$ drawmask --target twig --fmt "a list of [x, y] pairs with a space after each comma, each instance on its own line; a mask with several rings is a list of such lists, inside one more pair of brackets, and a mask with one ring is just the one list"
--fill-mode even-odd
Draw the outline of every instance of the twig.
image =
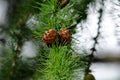
[[13, 80], [14, 78], [15, 73], [16, 69], [16, 68], [18, 57], [20, 54], [21, 47], [20, 47], [18, 43], [16, 50], [13, 51], [15, 52], [14, 55], [11, 68], [9, 80]]
[[[102, 7], [101, 7], [98, 12], [99, 12], [99, 16], [98, 20], [99, 18], [98, 24], [97, 35], [93, 38], [94, 42], [93, 47], [91, 49], [91, 54], [87, 57], [89, 57], [89, 59], [86, 70], [85, 71], [85, 75], [89, 73], [91, 70], [89, 69], [94, 59], [94, 54], [96, 51], [96, 46], [98, 43], [98, 39], [100, 35], [100, 31], [101, 25], [100, 24], [102, 21], [103, 10]], [[103, 0], [102, 1], [102, 6], [103, 4]]]
[[93, 62], [95, 63], [98, 62], [116, 62], [120, 63], [120, 57], [118, 56], [119, 57], [114, 57], [110, 56], [108, 57], [101, 58], [99, 57], [95, 57]]

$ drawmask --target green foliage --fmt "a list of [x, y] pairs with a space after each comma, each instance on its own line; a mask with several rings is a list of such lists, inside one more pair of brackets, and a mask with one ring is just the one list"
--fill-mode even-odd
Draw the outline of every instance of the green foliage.
[[[0, 55], [0, 64], [1, 62], [0, 66], [1, 64], [0, 73], [0, 80], [9, 80], [9, 75], [11, 70], [10, 66], [11, 67], [13, 56], [12, 52], [8, 52], [10, 53], [8, 55], [7, 52], [4, 52], [4, 54]], [[8, 49], [8, 51], [9, 51], [9, 50]]]
[[9, 49], [5, 49], [4, 52], [4, 54], [1, 54], [0, 57], [0, 64], [1, 62], [0, 67], [1, 65], [0, 70], [0, 80], [20, 80], [25, 79], [26, 80], [30, 80], [31, 77], [32, 79], [32, 75], [33, 75], [36, 68], [37, 67], [35, 59], [31, 59], [33, 58], [29, 59], [25, 60], [27, 61], [22, 60], [22, 57], [18, 56], [16, 56], [16, 52], [12, 49], [11, 50]]
[[77, 63], [80, 63], [80, 56], [79, 58], [74, 56], [73, 55], [71, 51], [66, 47], [68, 46], [58, 47], [54, 46], [46, 53], [47, 57], [46, 55], [47, 58], [45, 58], [43, 63], [45, 68], [44, 69], [42, 65], [42, 67], [40, 66], [38, 70], [38, 73], [42, 71], [44, 73], [43, 78], [39, 77], [38, 79], [38, 75], [35, 79], [36, 80], [74, 80], [75, 76], [74, 78], [74, 72], [80, 68], [80, 64]]
[[58, 8], [56, 0], [51, 0], [49, 1], [48, 1], [44, 3], [41, 4], [39, 3], [41, 5], [40, 9], [39, 7], [40, 13], [36, 15], [37, 20], [39, 21], [39, 25], [37, 29], [32, 33], [36, 34], [34, 36], [38, 39], [40, 39], [43, 35], [43, 34], [46, 30], [51, 29], [49, 28], [56, 29], [58, 31], [62, 28], [68, 28], [73, 25], [76, 24], [76, 19], [78, 18], [78, 14], [74, 13], [74, 10], [72, 9], [73, 5], [68, 5], [62, 9]]
[[25, 41], [27, 38], [27, 40], [31, 38], [32, 37], [32, 33], [30, 29], [26, 26], [26, 23], [30, 16], [34, 14], [32, 13], [35, 13], [35, 11], [32, 6], [33, 4], [33, 0], [24, 0], [26, 1], [22, 0], [19, 0], [14, 6], [12, 13], [9, 15], [11, 15], [10, 18], [10, 25], [8, 29], [7, 30], [8, 34], [12, 37], [14, 37], [12, 38], [16, 41], [14, 42], [18, 42], [18, 40], [22, 42], [21, 43]]
[[[26, 63], [29, 61], [26, 62], [22, 61], [22, 57], [21, 59], [20, 55], [24, 41], [25, 41], [32, 38], [32, 34], [31, 30], [27, 27], [26, 26], [26, 22], [33, 13], [35, 13], [31, 5], [33, 4], [33, 0], [18, 0], [15, 5], [13, 5], [9, 6], [12, 8], [11, 6], [13, 6], [13, 10], [12, 12], [11, 10], [10, 18], [10, 22], [9, 26], [6, 30], [8, 37], [7, 43], [9, 43], [13, 45], [6, 44], [9, 49], [4, 49], [4, 52], [1, 54], [0, 59], [0, 64], [1, 62], [0, 67], [1, 65], [0, 70], [0, 80], [20, 80], [24, 79], [29, 80], [32, 76], [35, 67], [31, 66], [34, 64], [30, 63]], [[29, 60], [32, 61], [32, 60], [33, 59]]]
[[69, 52], [67, 52], [67, 49], [60, 47], [55, 47], [57, 48], [52, 48], [51, 47], [50, 52], [48, 56], [48, 59], [46, 63], [47, 68], [45, 77], [46, 79], [46, 80], [50, 79], [48, 80], [70, 80], [73, 78], [71, 77], [70, 76], [70, 67], [72, 66], [70, 66], [73, 62], [72, 63], [72, 59]]

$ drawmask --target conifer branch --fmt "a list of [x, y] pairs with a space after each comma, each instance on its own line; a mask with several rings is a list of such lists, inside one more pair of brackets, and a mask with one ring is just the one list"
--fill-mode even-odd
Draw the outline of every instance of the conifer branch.
[[[17, 76], [20, 76], [15, 72], [17, 72], [17, 68], [18, 68], [20, 64], [18, 64], [18, 60], [20, 59], [19, 55], [20, 56], [22, 46], [23, 46], [24, 41], [29, 39], [31, 35], [30, 36], [31, 32], [26, 26], [26, 20], [27, 22], [29, 15], [30, 17], [32, 10], [33, 12], [32, 8], [33, 9], [30, 5], [32, 4], [32, 0], [28, 0], [25, 2], [28, 2], [26, 6], [26, 3], [24, 3], [24, 0], [22, 1], [23, 0], [19, 0], [17, 3], [16, 0], [12, 0], [10, 1], [11, 3], [11, 5], [13, 9], [11, 12], [13, 12], [9, 15], [13, 16], [14, 14], [14, 16], [11, 20], [10, 27], [6, 29], [7, 31], [8, 34], [9, 32], [10, 38], [11, 36], [14, 42], [12, 42], [12, 44], [17, 43], [11, 48], [13, 48], [12, 50], [13, 54], [12, 54], [13, 56], [11, 65], [10, 69], [11, 68], [9, 75], [9, 80], [15, 80]], [[11, 2], [13, 1], [15, 1], [15, 2]], [[21, 63], [22, 65], [22, 62]]]
[[[64, 41], [63, 37], [60, 36], [69, 36], [70, 38], [71, 34], [70, 36], [65, 34], [68, 30], [66, 29], [71, 29], [68, 27], [72, 26], [70, 25], [75, 26], [77, 23], [74, 25], [73, 24], [73, 22], [76, 22], [79, 17], [78, 15], [79, 15], [73, 7], [75, 5], [73, 4], [72, 3], [67, 5], [63, 8], [60, 7], [56, 1], [57, 0], [50, 0], [49, 2], [43, 3], [39, 9], [40, 10], [40, 14], [38, 14], [38, 19], [41, 24], [39, 27], [43, 27], [38, 30], [40, 31], [36, 31], [38, 35], [35, 36], [38, 37], [41, 33], [42, 35], [44, 34], [40, 32], [45, 32], [45, 34], [42, 38], [45, 44], [50, 43], [50, 45], [53, 41], [54, 39], [54, 43], [56, 40], [59, 44], [59, 41], [60, 39], [60, 43], [64, 44], [67, 41]], [[62, 79], [69, 80], [74, 80], [75, 77], [71, 75], [74, 75], [74, 70], [76, 70], [81, 67], [79, 66], [84, 64], [79, 64], [81, 63], [80, 58], [79, 56], [76, 57], [75, 55], [69, 47], [69, 45], [57, 45], [53, 43], [52, 46], [50, 46], [48, 47], [50, 51], [46, 53], [45, 52], [46, 57], [43, 64], [45, 64], [45, 69], [41, 68], [41, 66], [39, 66], [39, 72], [40, 74], [40, 70], [43, 69], [43, 72], [47, 72], [42, 74], [44, 74], [43, 76], [45, 80], [60, 80], [58, 79], [64, 80]], [[58, 42], [55, 37], [56, 37], [55, 33], [59, 33], [59, 37], [62, 37], [57, 39], [59, 39]], [[60, 34], [61, 31], [63, 31], [64, 34]], [[65, 33], [63, 30], [63, 29], [65, 29]], [[68, 44], [70, 44], [69, 41]], [[63, 1], [65, 0], [61, 0]], [[38, 75], [40, 75], [39, 73]], [[40, 38], [39, 39], [40, 41]]]

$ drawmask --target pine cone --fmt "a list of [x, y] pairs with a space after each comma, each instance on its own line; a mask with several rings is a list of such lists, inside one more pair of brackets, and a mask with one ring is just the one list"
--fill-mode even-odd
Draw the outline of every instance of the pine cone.
[[58, 4], [60, 5], [60, 8], [62, 8], [66, 6], [68, 3], [69, 5], [70, 0], [58, 0]]
[[71, 41], [71, 35], [69, 30], [67, 29], [63, 29], [59, 32], [60, 40], [60, 44], [62, 45], [66, 45], [70, 43]]
[[89, 73], [90, 74], [85, 75], [85, 76], [84, 80], [96, 80], [94, 76], [95, 75], [93, 75]]
[[46, 31], [42, 39], [44, 43], [48, 46], [52, 46], [53, 44], [57, 42], [58, 38], [58, 34], [55, 30], [51, 29], [47, 30], [49, 31]]

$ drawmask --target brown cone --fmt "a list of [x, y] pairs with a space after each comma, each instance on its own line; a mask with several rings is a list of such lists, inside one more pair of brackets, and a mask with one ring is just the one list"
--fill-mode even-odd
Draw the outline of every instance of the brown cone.
[[46, 31], [42, 39], [44, 43], [48, 46], [52, 46], [58, 39], [58, 33], [54, 30], [52, 29], [48, 29], [50, 30]]
[[64, 7], [68, 4], [69, 4], [70, 0], [58, 0], [58, 3], [62, 9]]
[[66, 45], [70, 43], [71, 41], [71, 35], [69, 30], [67, 29], [63, 29], [59, 32], [60, 40], [60, 44], [62, 45]]

